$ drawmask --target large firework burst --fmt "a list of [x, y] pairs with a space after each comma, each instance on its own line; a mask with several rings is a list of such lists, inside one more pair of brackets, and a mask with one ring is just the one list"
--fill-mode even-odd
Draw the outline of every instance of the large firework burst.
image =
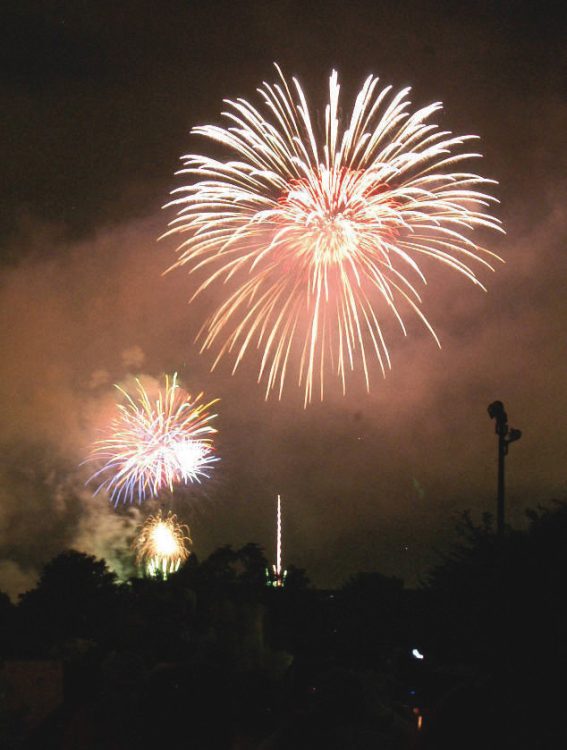
[[190, 553], [188, 548], [191, 543], [188, 526], [177, 523], [177, 517], [169, 512], [167, 517], [163, 517], [160, 510], [157, 515], [148, 517], [134, 542], [137, 564], [143, 568], [148, 575], [155, 576], [158, 572], [165, 577], [174, 572], [186, 561]]
[[202, 393], [193, 398], [180, 387], [175, 373], [172, 378], [165, 376], [165, 390], [159, 390], [155, 398], [151, 399], [140, 381], [136, 379], [137, 393], [132, 395], [119, 386], [115, 386], [123, 396], [124, 402], [117, 405], [117, 413], [104, 437], [95, 442], [88, 460], [103, 464], [87, 481], [98, 481], [97, 493], [104, 489], [116, 505], [121, 501], [133, 501], [134, 497], [140, 502], [148, 497], [156, 497], [165, 487], [172, 491], [175, 484], [188, 484], [208, 475], [208, 471], [216, 459], [211, 436], [217, 431], [209, 424], [217, 416], [207, 411], [217, 400], [201, 404]]
[[383, 309], [389, 309], [406, 335], [401, 308], [412, 309], [440, 343], [420, 307], [421, 299], [414, 282], [427, 282], [419, 261], [433, 258], [482, 286], [470, 264], [478, 263], [491, 269], [487, 257], [498, 258], [468, 237], [474, 228], [500, 229], [500, 222], [486, 211], [495, 199], [478, 189], [493, 181], [459, 169], [461, 161], [480, 155], [459, 148], [475, 136], [453, 136], [428, 120], [443, 106], [437, 102], [410, 114], [409, 88], [394, 93], [390, 87], [379, 90], [377, 77], [369, 76], [357, 97], [349, 118], [340, 119], [338, 73], [332, 72], [322, 134], [318, 133], [303, 90], [295, 78], [291, 86], [276, 65], [280, 81], [257, 89], [265, 104], [262, 112], [244, 99], [227, 100], [226, 127], [204, 125], [191, 131], [218, 143], [230, 153], [226, 161], [202, 155], [185, 155], [180, 173], [191, 176], [192, 183], [173, 192], [179, 194], [168, 206], [176, 206], [179, 212], [168, 233], [189, 234], [179, 248], [180, 255], [173, 267], [188, 265], [191, 271], [205, 269], [207, 274], [193, 296], [218, 281], [234, 280], [235, 285], [199, 332], [203, 350], [220, 343], [213, 368], [224, 354], [233, 352], [235, 370], [247, 350], [255, 346], [261, 350], [259, 380], [266, 376], [266, 397], [274, 387], [281, 394], [292, 351], [299, 352], [299, 384], [305, 383], [305, 402], [311, 401], [314, 381], [319, 380], [323, 398], [323, 376], [327, 363], [337, 371], [345, 391], [346, 371], [361, 364], [369, 388], [369, 355], [376, 356], [383, 374], [391, 364], [380, 321]]

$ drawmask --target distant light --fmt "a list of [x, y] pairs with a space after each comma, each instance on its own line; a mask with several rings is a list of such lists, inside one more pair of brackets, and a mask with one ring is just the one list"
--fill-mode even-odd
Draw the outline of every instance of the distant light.
[[422, 660], [424, 659], [424, 655], [416, 648], [414, 648], [411, 653], [412, 653], [412, 655], [415, 659]]
[[413, 708], [413, 713], [416, 717], [417, 721], [417, 730], [419, 731], [422, 729], [423, 725], [423, 715], [422, 715], [420, 710], [417, 706]]

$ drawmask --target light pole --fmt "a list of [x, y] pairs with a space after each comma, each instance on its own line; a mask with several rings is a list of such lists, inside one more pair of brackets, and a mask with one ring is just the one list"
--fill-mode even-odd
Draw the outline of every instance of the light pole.
[[505, 458], [508, 452], [509, 443], [519, 440], [522, 434], [520, 430], [509, 427], [507, 421], [507, 415], [504, 409], [504, 404], [500, 401], [495, 401], [488, 406], [488, 413], [491, 419], [495, 419], [495, 431], [498, 436], [498, 475], [497, 498], [497, 533], [500, 538], [503, 536], [505, 523]]

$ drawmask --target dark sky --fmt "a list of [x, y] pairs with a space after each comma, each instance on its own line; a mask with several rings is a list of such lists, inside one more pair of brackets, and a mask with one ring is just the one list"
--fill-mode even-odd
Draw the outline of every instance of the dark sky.
[[[85, 470], [78, 466], [113, 403], [112, 384], [139, 373], [149, 380], [177, 369], [188, 388], [219, 397], [219, 447], [223, 460], [210, 484], [176, 496], [175, 509], [191, 526], [197, 554], [204, 555], [220, 544], [259, 541], [272, 553], [275, 494], [284, 496], [286, 560], [305, 567], [319, 585], [335, 585], [356, 570], [378, 569], [414, 582], [451, 536], [455, 514], [469, 507], [477, 517], [494, 506], [496, 442], [486, 408], [493, 399], [504, 400], [512, 425], [525, 433], [509, 454], [509, 518], [521, 525], [524, 508], [567, 495], [566, 208], [567, 60], [564, 45], [567, 19], [556, 3], [474, 2], [174, 2], [78, 0], [46, 3], [22, 1], [2, 9], [0, 155], [2, 167], [0, 385], [0, 587], [13, 593], [32, 584], [39, 565], [69, 544], [107, 557], [122, 570], [127, 540], [141, 513], [118, 514], [84, 488]], [[450, 273], [433, 270], [423, 304], [441, 339], [442, 351], [417, 324], [407, 339], [390, 338], [393, 370], [384, 382], [376, 371], [370, 396], [359, 385], [303, 410], [300, 392], [289, 386], [283, 400], [265, 403], [251, 362], [231, 377], [228, 365], [209, 375], [211, 360], [192, 344], [203, 310], [187, 305], [192, 283], [183, 273], [159, 276], [172, 261], [175, 241], [156, 242], [172, 215], [160, 210], [177, 181], [173, 176], [180, 155], [200, 146], [188, 134], [193, 125], [218, 121], [222, 98], [253, 97], [256, 86], [274, 76], [272, 61], [300, 79], [315, 104], [333, 66], [339, 70], [347, 102], [370, 72], [398, 88], [411, 84], [415, 107], [442, 100], [441, 125], [456, 132], [481, 134], [482, 173], [496, 178], [507, 237], [486, 238], [507, 263], [485, 278], [488, 295]]]

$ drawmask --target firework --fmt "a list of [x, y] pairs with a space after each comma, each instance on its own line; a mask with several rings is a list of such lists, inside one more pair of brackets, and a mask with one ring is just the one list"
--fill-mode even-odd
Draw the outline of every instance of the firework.
[[96, 493], [102, 490], [107, 492], [115, 505], [137, 498], [140, 503], [147, 497], [156, 497], [165, 487], [172, 491], [174, 485], [192, 483], [206, 477], [213, 463], [218, 460], [215, 455], [211, 436], [217, 431], [209, 424], [216, 416], [208, 411], [216, 401], [201, 404], [202, 392], [194, 399], [180, 387], [175, 373], [172, 378], [165, 377], [165, 390], [159, 390], [156, 399], [152, 400], [138, 379], [136, 395], [132, 395], [119, 386], [115, 386], [125, 401], [117, 406], [118, 412], [105, 436], [96, 442], [87, 460], [103, 464], [88, 480], [98, 482]]
[[188, 547], [191, 543], [188, 526], [177, 523], [177, 517], [169, 512], [166, 518], [162, 517], [161, 511], [155, 516], [150, 516], [143, 525], [134, 544], [136, 551], [137, 564], [144, 569], [148, 575], [154, 576], [158, 573], [165, 577], [174, 572], [186, 561], [190, 553]]
[[379, 90], [377, 77], [367, 77], [348, 118], [340, 119], [338, 74], [331, 73], [323, 127], [318, 129], [298, 80], [290, 84], [277, 66], [279, 82], [258, 88], [264, 107], [259, 110], [246, 100], [226, 101], [225, 127], [205, 125], [191, 131], [214, 141], [229, 152], [226, 161], [202, 155], [186, 155], [180, 174], [189, 175], [192, 183], [173, 192], [178, 195], [168, 204], [179, 210], [167, 233], [188, 235], [178, 249], [179, 258], [172, 268], [187, 265], [191, 272], [201, 270], [205, 275], [192, 298], [213, 284], [230, 281], [224, 300], [200, 330], [201, 351], [214, 346], [219, 348], [212, 368], [228, 353], [234, 358], [234, 371], [248, 350], [257, 346], [261, 354], [258, 380], [266, 380], [266, 398], [273, 388], [281, 395], [292, 352], [299, 354], [298, 380], [305, 390], [305, 402], [310, 401], [317, 379], [323, 396], [323, 375], [328, 365], [337, 373], [345, 393], [347, 372], [360, 365], [369, 389], [370, 359], [375, 357], [384, 376], [391, 365], [383, 331], [382, 313], [389, 311], [406, 335], [403, 314], [409, 310], [417, 314], [439, 344], [436, 334], [422, 311], [416, 283], [426, 283], [421, 261], [435, 259], [482, 287], [472, 265], [492, 268], [489, 261], [498, 258], [469, 237], [478, 228], [500, 229], [500, 222], [487, 211], [494, 198], [480, 190], [493, 181], [460, 169], [461, 161], [480, 156], [460, 148], [476, 136], [455, 136], [429, 121], [442, 105], [437, 102], [411, 113], [408, 87], [396, 93], [389, 87]]
[[284, 587], [287, 575], [287, 571], [283, 569], [282, 562], [282, 529], [281, 506], [281, 498], [279, 494], [277, 498], [276, 535], [276, 563], [272, 567], [271, 573], [267, 570], [267, 579], [268, 585], [278, 588]]

